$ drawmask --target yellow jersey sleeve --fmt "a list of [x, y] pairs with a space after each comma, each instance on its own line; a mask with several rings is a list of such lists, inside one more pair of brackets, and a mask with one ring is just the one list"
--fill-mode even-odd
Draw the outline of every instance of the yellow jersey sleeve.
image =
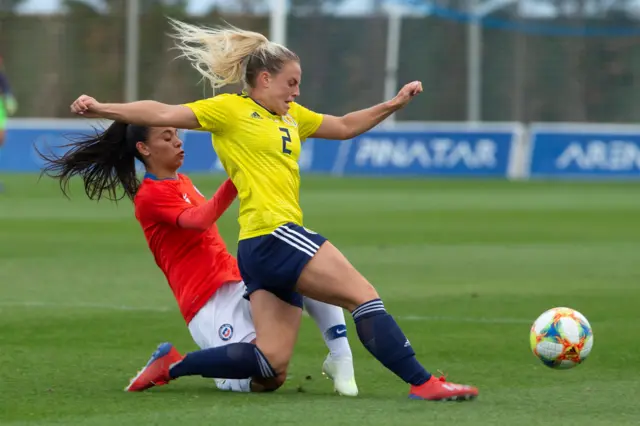
[[193, 111], [201, 127], [195, 130], [201, 130], [208, 131], [212, 133], [221, 133], [225, 126], [228, 122], [229, 114], [228, 110], [229, 106], [228, 102], [224, 102], [225, 98], [222, 94], [214, 97], [196, 101], [191, 103], [183, 104]]
[[299, 137], [301, 142], [305, 140], [310, 136], [315, 133], [320, 126], [323, 120], [323, 115], [312, 111], [296, 103], [292, 103], [291, 114], [298, 124], [298, 129]]

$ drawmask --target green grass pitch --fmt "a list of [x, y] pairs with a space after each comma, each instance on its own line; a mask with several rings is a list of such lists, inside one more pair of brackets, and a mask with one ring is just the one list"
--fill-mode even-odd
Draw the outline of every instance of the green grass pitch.
[[[144, 364], [158, 343], [171, 340], [182, 352], [195, 349], [162, 274], [155, 265], [127, 200], [118, 205], [88, 202], [76, 182], [71, 202], [61, 195], [54, 182], [31, 175], [3, 175], [5, 191], [0, 197], [0, 425], [81, 425], [383, 425], [444, 424], [467, 425], [637, 425], [640, 407], [635, 401], [640, 391], [640, 344], [638, 340], [640, 285], [640, 201], [638, 184], [471, 181], [303, 178], [302, 198], [306, 226], [329, 237], [378, 289], [387, 307], [402, 326], [423, 364], [434, 373], [441, 369], [453, 381], [478, 385], [481, 397], [472, 403], [434, 403], [408, 400], [407, 386], [376, 362], [359, 344], [351, 318], [347, 319], [361, 395], [353, 400], [333, 394], [331, 383], [319, 374], [326, 352], [320, 333], [308, 317], [303, 322], [286, 386], [274, 394], [235, 394], [219, 392], [209, 380], [192, 377], [138, 395], [123, 392], [129, 378]], [[540, 313], [553, 306], [571, 306], [586, 315], [594, 329], [594, 349], [588, 361], [571, 371], [556, 371], [546, 368], [529, 352], [529, 326]], [[219, 223], [222, 233], [235, 254], [237, 201]], [[192, 178], [203, 193], [213, 194], [222, 177], [197, 175]]]

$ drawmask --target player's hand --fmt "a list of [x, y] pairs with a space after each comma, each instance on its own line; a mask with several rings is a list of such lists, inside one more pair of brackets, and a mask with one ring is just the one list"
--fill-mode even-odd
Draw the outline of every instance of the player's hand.
[[5, 97], [4, 102], [6, 110], [9, 116], [13, 116], [17, 111], [18, 106], [15, 98], [14, 96], [9, 94], [10, 95], [5, 95]]
[[420, 81], [414, 81], [409, 83], [402, 87], [396, 96], [393, 100], [394, 105], [398, 108], [402, 108], [410, 102], [412, 98], [423, 91], [422, 84]]
[[94, 98], [87, 95], [82, 95], [74, 101], [71, 105], [70, 109], [72, 113], [85, 117], [90, 118], [96, 118], [100, 117], [101, 108], [102, 104], [100, 103]]

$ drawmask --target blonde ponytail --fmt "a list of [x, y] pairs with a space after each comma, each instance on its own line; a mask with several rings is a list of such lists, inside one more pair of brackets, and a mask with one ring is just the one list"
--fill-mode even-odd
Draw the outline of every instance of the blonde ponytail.
[[267, 37], [259, 33], [245, 30], [229, 25], [225, 28], [215, 28], [199, 27], [169, 18], [175, 33], [171, 36], [177, 40], [177, 46], [182, 52], [181, 56], [186, 57], [200, 74], [209, 81], [214, 89], [228, 85], [242, 82], [245, 86], [251, 86], [253, 82], [247, 80], [247, 75], [254, 76], [258, 68], [273, 72], [279, 71], [284, 61], [293, 59], [297, 60], [297, 56], [285, 47], [269, 41]]

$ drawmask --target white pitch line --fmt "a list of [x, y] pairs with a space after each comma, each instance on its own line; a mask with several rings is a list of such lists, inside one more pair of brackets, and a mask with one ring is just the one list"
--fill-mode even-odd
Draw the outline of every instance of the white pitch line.
[[112, 304], [92, 303], [79, 302], [75, 303], [58, 303], [50, 302], [28, 301], [22, 302], [0, 302], [0, 308], [4, 307], [23, 308], [35, 308], [58, 309], [98, 309], [124, 311], [139, 311], [162, 312], [169, 312], [174, 310], [173, 308], [165, 307], [136, 306], [116, 305]]
[[[34, 308], [57, 309], [98, 309], [120, 311], [145, 312], [171, 312], [178, 309], [175, 307], [128, 306], [124, 305], [80, 302], [76, 303], [61, 303], [30, 301], [22, 302], [0, 302], [0, 308], [4, 307], [11, 308]], [[497, 318], [475, 317], [439, 316], [421, 316], [417, 315], [395, 316], [394, 317], [401, 321], [430, 322], [466, 323], [479, 324], [530, 324], [531, 321], [520, 318]], [[308, 316], [306, 312], [303, 313]]]

